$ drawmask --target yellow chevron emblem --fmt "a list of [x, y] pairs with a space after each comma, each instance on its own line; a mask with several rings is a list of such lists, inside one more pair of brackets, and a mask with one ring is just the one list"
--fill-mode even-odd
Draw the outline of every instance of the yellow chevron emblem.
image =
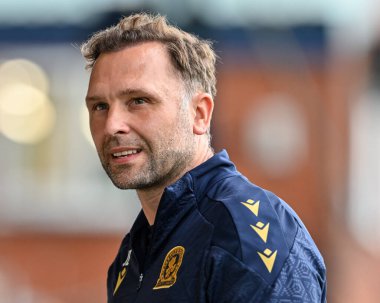
[[271, 273], [277, 254], [277, 249], [276, 251], [272, 253], [273, 252], [269, 249], [265, 249], [265, 250], [262, 254], [261, 252], [257, 252], [264, 263], [269, 273]]
[[131, 254], [132, 250], [129, 250], [128, 253], [126, 260], [122, 265], [122, 270], [119, 272], [117, 282], [113, 293], [114, 297], [124, 279], [127, 273], [127, 268], [129, 264], [131, 256]]
[[251, 199], [249, 199], [245, 202], [240, 202], [245, 206], [256, 216], [258, 216], [259, 210], [260, 201], [256, 201], [256, 202]]
[[116, 285], [114, 291], [113, 295], [115, 295], [117, 291], [120, 286], [126, 275], [127, 270], [124, 266], [123, 268], [119, 273]]
[[269, 230], [269, 224], [268, 222], [265, 226], [263, 222], [259, 222], [255, 225], [257, 226], [251, 225], [250, 225], [252, 228], [260, 237], [265, 243], [267, 242], [267, 238]]

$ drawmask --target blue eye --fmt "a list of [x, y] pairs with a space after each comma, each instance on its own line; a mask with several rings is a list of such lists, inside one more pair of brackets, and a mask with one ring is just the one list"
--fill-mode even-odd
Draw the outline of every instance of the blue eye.
[[136, 105], [140, 105], [146, 103], [145, 99], [141, 98], [135, 98], [134, 100], [133, 98], [133, 103]]
[[104, 103], [98, 103], [94, 105], [93, 110], [95, 111], [99, 111], [108, 109], [108, 104]]

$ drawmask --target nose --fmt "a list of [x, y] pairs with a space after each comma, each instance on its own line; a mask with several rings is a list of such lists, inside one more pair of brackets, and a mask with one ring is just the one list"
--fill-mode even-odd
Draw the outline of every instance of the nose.
[[128, 133], [130, 130], [128, 123], [128, 113], [121, 107], [115, 104], [111, 106], [110, 106], [108, 110], [106, 123], [105, 126], [105, 132], [110, 135]]

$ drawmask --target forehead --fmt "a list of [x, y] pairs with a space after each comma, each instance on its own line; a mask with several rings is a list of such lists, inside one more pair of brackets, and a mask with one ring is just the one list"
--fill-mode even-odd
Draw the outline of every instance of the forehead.
[[105, 85], [119, 85], [127, 83], [132, 85], [134, 83], [144, 84], [145, 86], [161, 84], [162, 86], [183, 85], [179, 72], [174, 68], [168, 52], [165, 46], [159, 42], [144, 42], [129, 46], [117, 51], [104, 53], [99, 56], [95, 63], [91, 73], [89, 90], [101, 85], [103, 90]]
[[119, 50], [100, 54], [93, 67], [92, 73], [96, 72], [98, 68], [105, 68], [111, 71], [126, 71], [130, 70], [139, 71], [151, 71], [152, 69], [164, 71], [169, 71], [173, 73], [178, 72], [172, 63], [168, 52], [165, 46], [159, 42], [141, 42], [130, 46], [127, 46]]

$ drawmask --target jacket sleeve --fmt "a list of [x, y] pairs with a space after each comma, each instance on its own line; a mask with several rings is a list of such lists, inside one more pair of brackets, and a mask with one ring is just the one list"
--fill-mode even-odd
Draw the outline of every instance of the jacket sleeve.
[[211, 248], [208, 260], [207, 269], [207, 277], [208, 283], [207, 292], [208, 302], [242, 303], [277, 302], [326, 303], [326, 291], [325, 268], [314, 251], [303, 238], [303, 231], [300, 229], [294, 243], [289, 255], [274, 281], [270, 284], [266, 281], [256, 272], [241, 261], [221, 248], [215, 246]]
[[294, 243], [289, 255], [282, 268], [278, 276], [271, 287], [270, 286], [259, 302], [279, 302], [284, 301], [293, 302], [312, 303], [317, 302], [326, 303], [326, 270], [323, 261], [320, 257], [318, 251], [315, 250], [313, 243], [308, 241], [308, 236], [303, 229], [299, 228]]
[[226, 251], [221, 248], [215, 246], [211, 248], [207, 266], [206, 281], [208, 281], [207, 288], [207, 302], [212, 303], [242, 303], [259, 302], [258, 299], [261, 298], [268, 285], [256, 273], [252, 271], [243, 263], [238, 259]]

